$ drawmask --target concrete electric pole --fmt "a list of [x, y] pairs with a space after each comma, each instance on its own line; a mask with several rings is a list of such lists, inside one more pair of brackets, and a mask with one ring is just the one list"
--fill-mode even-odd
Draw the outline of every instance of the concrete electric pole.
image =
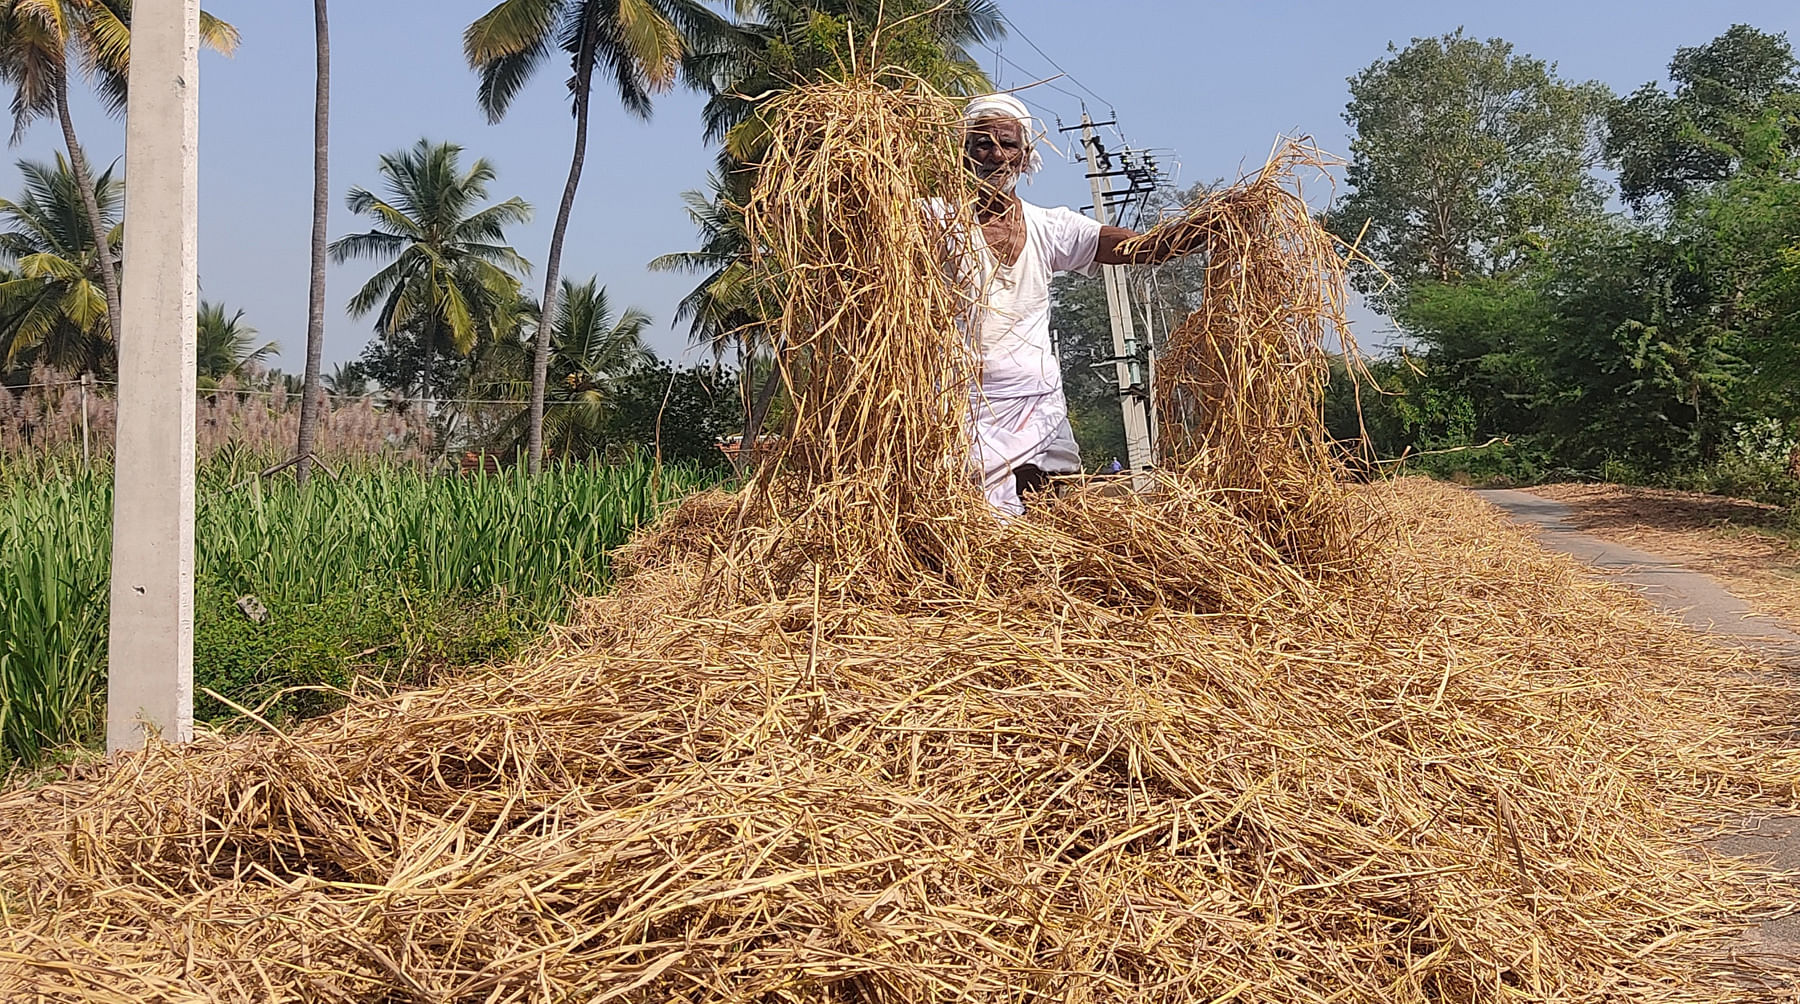
[[134, 0], [125, 151], [130, 181], [126, 202], [121, 331], [116, 333], [119, 372], [111, 590], [107, 739], [109, 752], [142, 748], [151, 732], [172, 743], [191, 739], [194, 554], [196, 364], [198, 84], [199, 0]]
[[[1140, 472], [1154, 461], [1146, 404], [1147, 382], [1137, 358], [1139, 346], [1136, 336], [1126, 275], [1122, 266], [1102, 266], [1113, 338], [1115, 364], [1124, 423], [1129, 469]], [[1108, 172], [1103, 167], [1100, 143], [1090, 116], [1084, 110], [1081, 128], [1097, 220], [1104, 225], [1112, 224], [1107, 196], [1111, 194]]]

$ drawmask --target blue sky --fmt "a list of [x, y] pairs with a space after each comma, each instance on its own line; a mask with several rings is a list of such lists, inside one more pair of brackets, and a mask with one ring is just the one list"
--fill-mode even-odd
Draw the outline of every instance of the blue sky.
[[[1073, 76], [1024, 95], [1048, 121], [1078, 122], [1084, 98], [1098, 119], [1116, 117], [1133, 145], [1175, 149], [1183, 183], [1231, 175], [1262, 162], [1278, 133], [1311, 133], [1326, 150], [1345, 152], [1346, 78], [1382, 55], [1388, 44], [1465, 28], [1472, 36], [1507, 38], [1521, 52], [1554, 62], [1566, 78], [1601, 80], [1620, 93], [1661, 78], [1676, 47], [1704, 43], [1738, 21], [1800, 39], [1800, 5], [1791, 0], [1567, 0], [1563, 2], [1157, 3], [1144, 0], [1007, 0], [1005, 10], [1020, 31], [983, 59], [1008, 87], [1054, 75], [1049, 59]], [[284, 349], [280, 365], [297, 370], [303, 357], [312, 164], [312, 4], [303, 0], [208, 0], [208, 9], [240, 27], [245, 41], [234, 59], [205, 55], [202, 69], [201, 272], [204, 296], [247, 310], [247, 320]], [[524, 93], [505, 123], [490, 127], [474, 106], [474, 79], [461, 60], [460, 34], [493, 0], [333, 0], [332, 237], [360, 229], [342, 202], [351, 184], [374, 184], [377, 156], [425, 138], [453, 141], [496, 164], [495, 197], [522, 196], [538, 208], [537, 220], [512, 236], [525, 257], [541, 263], [565, 176], [572, 132], [559, 65]], [[566, 275], [598, 275], [618, 305], [640, 305], [657, 320], [649, 340], [659, 353], [675, 359], [687, 351], [685, 332], [671, 325], [675, 305], [694, 280], [647, 271], [646, 261], [694, 243], [679, 193], [702, 186], [713, 153], [700, 143], [697, 95], [676, 92], [661, 99], [649, 124], [629, 117], [603, 97], [596, 105], [593, 146], [563, 265]], [[326, 363], [355, 357], [369, 337], [369, 323], [345, 317], [341, 306], [374, 268], [356, 264], [331, 271]], [[1047, 152], [1050, 166], [1026, 196], [1036, 202], [1082, 206], [1090, 202], [1082, 169]], [[76, 105], [77, 126], [94, 161], [107, 164], [122, 153], [122, 128], [86, 99]], [[61, 141], [53, 123], [40, 123], [13, 149], [14, 158], [48, 159]], [[1375, 319], [1365, 317], [1364, 343], [1380, 340]]]

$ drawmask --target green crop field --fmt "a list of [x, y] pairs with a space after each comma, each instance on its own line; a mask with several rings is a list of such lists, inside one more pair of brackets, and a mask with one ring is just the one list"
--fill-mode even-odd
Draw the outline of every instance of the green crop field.
[[[603, 589], [610, 578], [610, 552], [669, 502], [718, 480], [712, 472], [633, 461], [615, 466], [557, 466], [535, 479], [519, 473], [443, 477], [396, 465], [367, 465], [315, 476], [304, 491], [285, 478], [259, 479], [255, 464], [228, 455], [203, 466], [197, 500], [195, 715], [217, 722], [234, 714], [205, 689], [282, 721], [330, 710], [358, 677], [387, 685], [419, 679], [437, 667], [474, 664], [505, 656], [537, 628], [566, 614], [571, 598]], [[103, 725], [111, 503], [110, 475], [46, 463], [0, 471], [0, 764], [38, 761], [58, 750], [95, 742]], [[260, 623], [238, 608], [246, 596], [268, 612]]]

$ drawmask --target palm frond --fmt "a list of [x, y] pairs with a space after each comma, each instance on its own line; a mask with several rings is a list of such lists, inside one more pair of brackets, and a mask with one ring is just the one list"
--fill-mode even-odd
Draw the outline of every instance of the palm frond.
[[[640, 118], [649, 119], [653, 109], [651, 88], [627, 41], [622, 36], [616, 21], [603, 20], [595, 26], [597, 42], [593, 50], [594, 66], [612, 76], [615, 94], [626, 111]], [[578, 75], [568, 82], [571, 93], [578, 91], [583, 82]]]
[[508, 226], [528, 224], [534, 216], [533, 208], [521, 198], [515, 197], [504, 202], [488, 207], [459, 222], [456, 227], [456, 240], [467, 242], [490, 242], [503, 239], [505, 230]]
[[237, 28], [206, 11], [202, 10], [199, 17], [199, 31], [201, 44], [225, 56], [233, 56], [241, 41], [241, 35]]
[[452, 344], [459, 354], [467, 355], [475, 346], [479, 333], [470, 303], [456, 283], [445, 283], [440, 288], [439, 306], [441, 317], [450, 334]]
[[407, 238], [386, 232], [373, 231], [360, 234], [347, 235], [328, 245], [328, 256], [335, 265], [359, 259], [378, 259], [392, 256], [405, 248], [408, 243]]
[[616, 26], [613, 33], [621, 44], [624, 58], [635, 64], [646, 90], [656, 94], [668, 90], [676, 81], [685, 47], [682, 33], [665, 16], [659, 5], [649, 0], [616, 0], [613, 17]]
[[464, 49], [469, 65], [479, 74], [478, 103], [492, 124], [500, 121], [518, 93], [535, 73], [551, 50], [553, 26], [561, 0], [505, 0], [465, 30]]
[[536, 47], [517, 54], [503, 56], [478, 66], [479, 80], [477, 102], [491, 124], [497, 124], [503, 119], [517, 95], [535, 74], [550, 53], [549, 39], [545, 37]]
[[65, 282], [74, 282], [86, 279], [87, 270], [55, 253], [45, 252], [18, 257], [17, 264], [20, 275], [26, 279]]
[[106, 298], [100, 288], [83, 276], [65, 283], [63, 293], [57, 305], [62, 314], [72, 324], [79, 329], [90, 330], [104, 327], [108, 319]]
[[471, 67], [476, 68], [494, 60], [516, 55], [543, 44], [551, 35], [566, 0], [503, 0], [468, 27], [464, 33], [464, 53]]
[[376, 273], [352, 297], [345, 308], [352, 317], [363, 317], [384, 300], [389, 298], [395, 290], [405, 283], [409, 277], [413, 262], [404, 255]]

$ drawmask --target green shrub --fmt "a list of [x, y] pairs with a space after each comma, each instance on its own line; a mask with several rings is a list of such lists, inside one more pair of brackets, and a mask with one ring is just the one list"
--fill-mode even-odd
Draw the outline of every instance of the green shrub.
[[384, 687], [424, 683], [435, 669], [484, 663], [510, 655], [532, 620], [522, 622], [514, 607], [498, 596], [455, 597], [413, 596], [402, 588], [336, 595], [312, 604], [266, 603], [267, 618], [259, 624], [237, 608], [235, 595], [211, 581], [196, 605], [195, 715], [216, 725], [237, 717], [239, 713], [210, 695], [209, 690], [279, 725], [333, 711], [343, 705], [342, 695], [359, 677]]
[[1519, 442], [1503, 442], [1446, 452], [1411, 456], [1403, 466], [1408, 473], [1423, 473], [1439, 479], [1480, 486], [1505, 487], [1538, 483], [1546, 480], [1551, 471], [1548, 452], [1532, 441]]

